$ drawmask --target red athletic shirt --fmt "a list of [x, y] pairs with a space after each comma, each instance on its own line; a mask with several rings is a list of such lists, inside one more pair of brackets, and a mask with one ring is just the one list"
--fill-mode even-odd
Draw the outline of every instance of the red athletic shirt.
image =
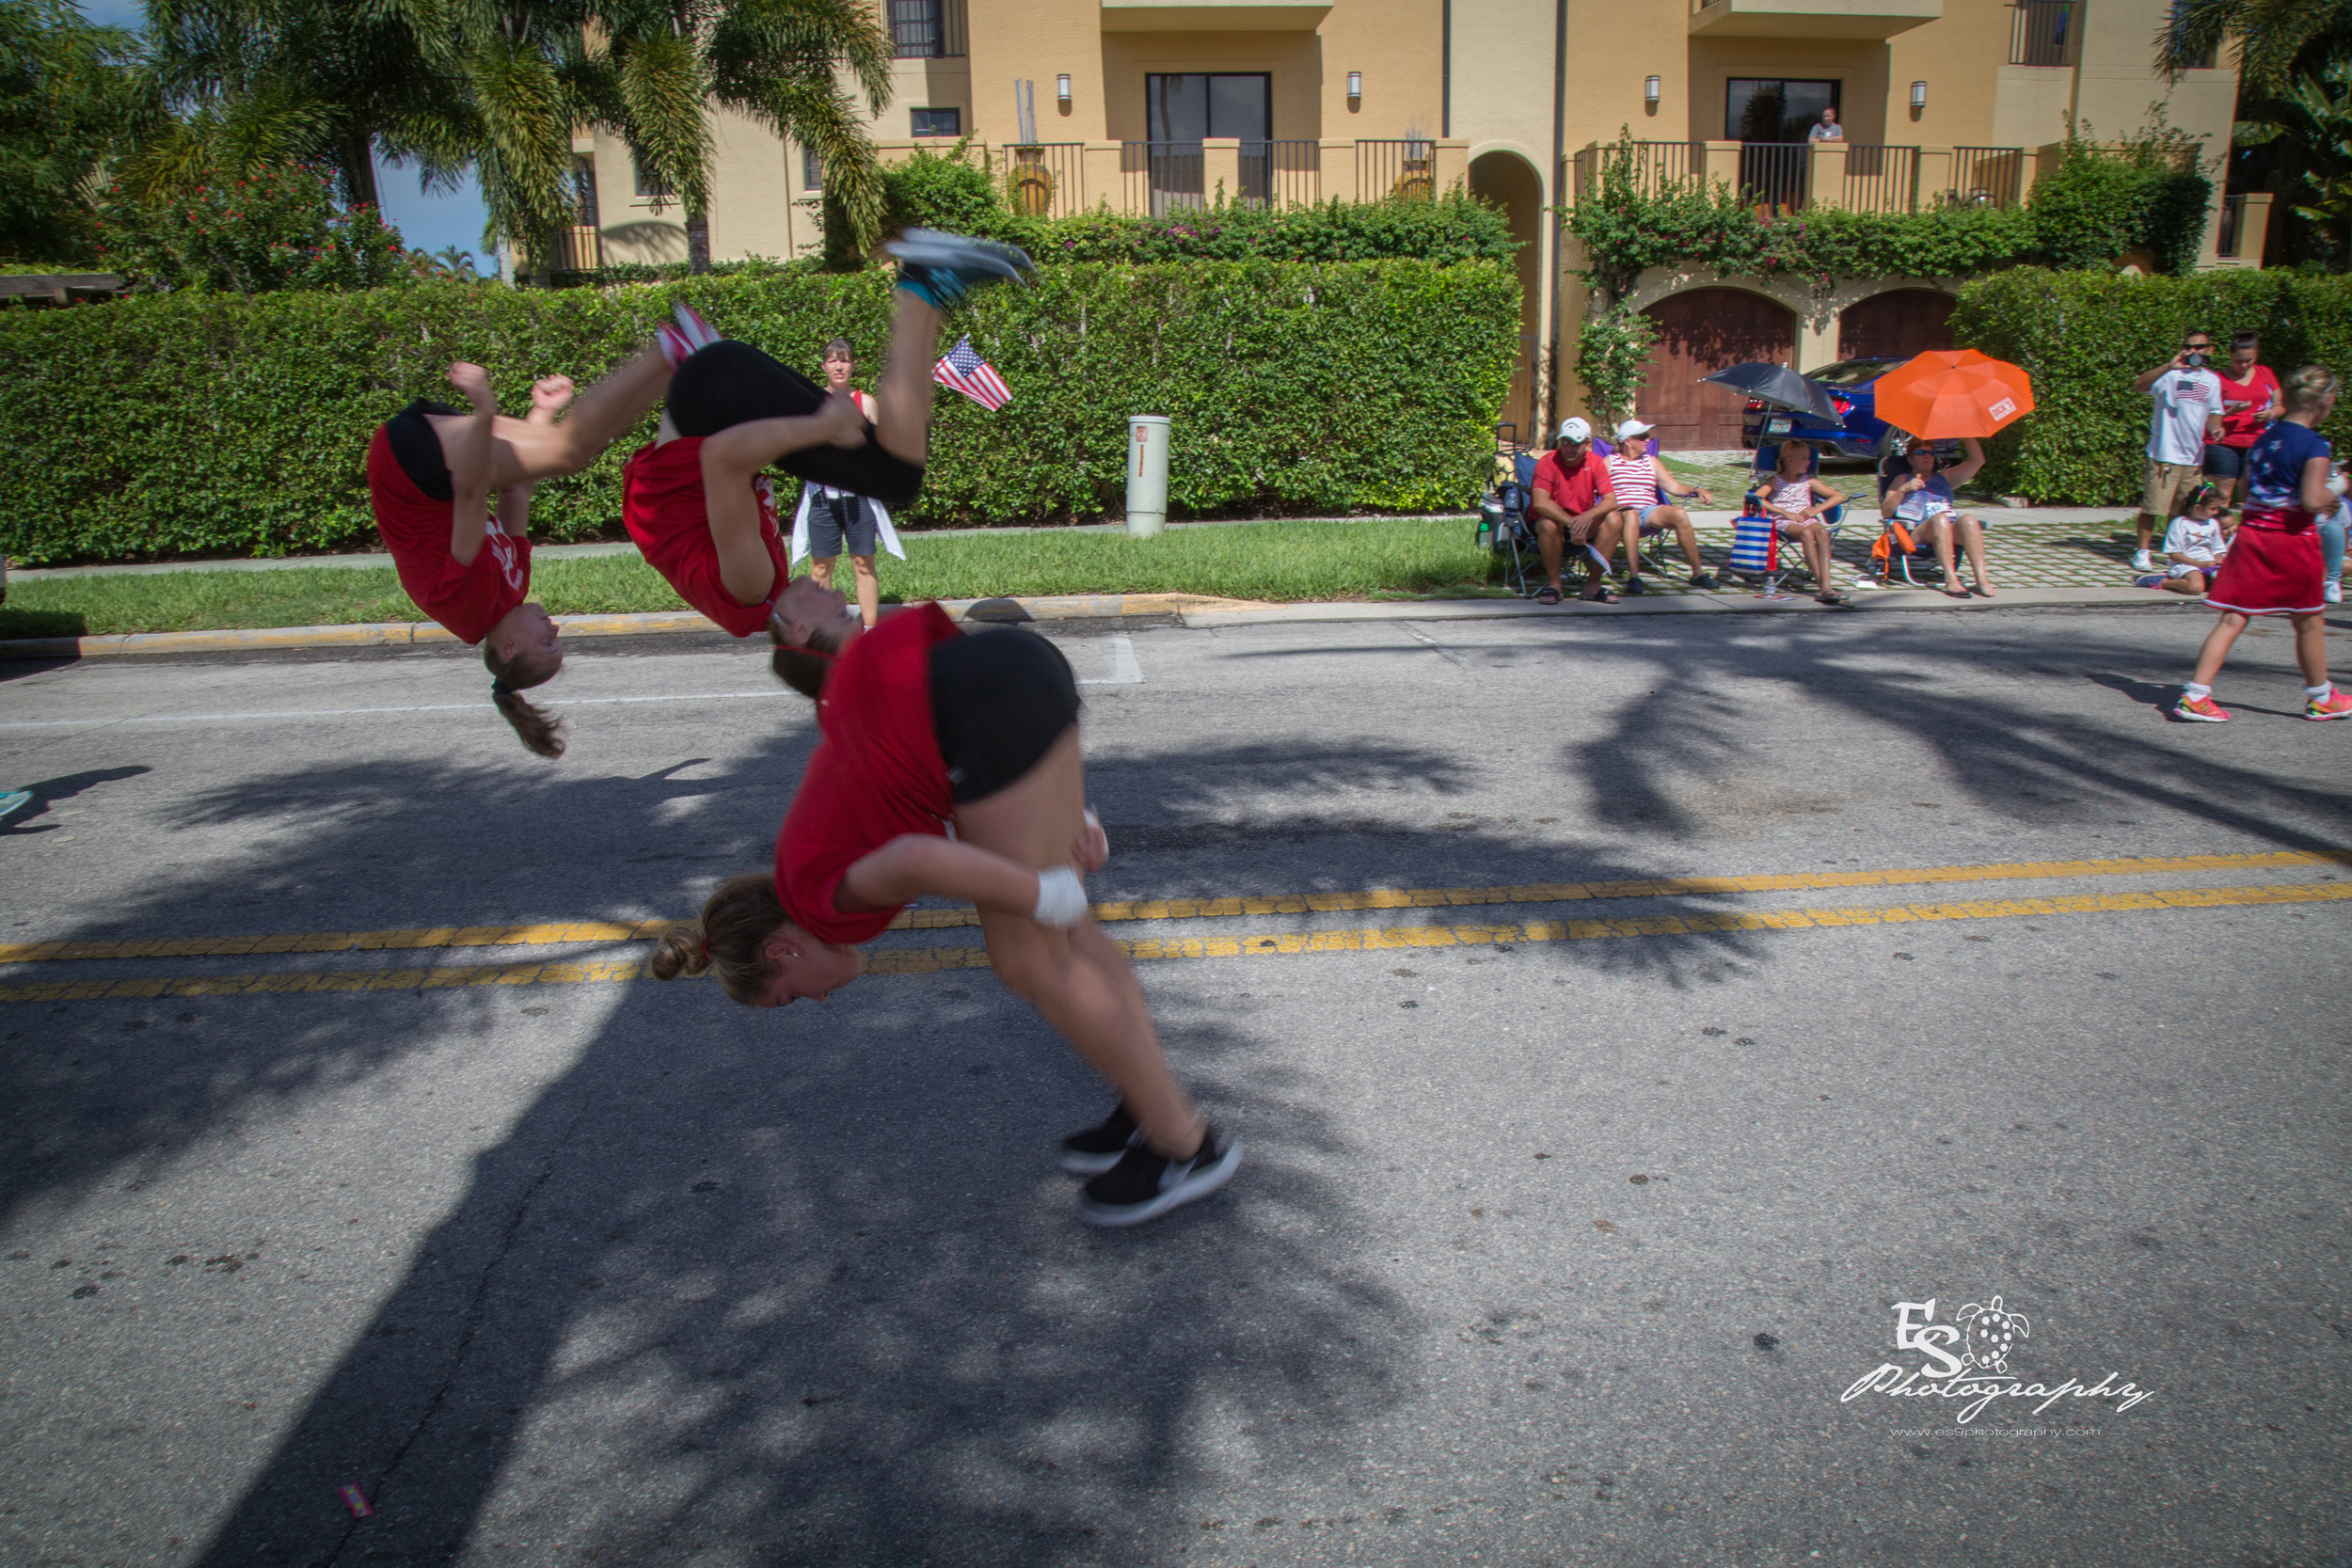
[[933, 727], [929, 662], [931, 648], [961, 633], [935, 602], [884, 618], [876, 628], [858, 637], [832, 667], [818, 712], [822, 736], [778, 837], [775, 886], [789, 918], [822, 941], [848, 944], [870, 941], [888, 927], [899, 910], [843, 913], [834, 906], [835, 890], [852, 863], [898, 836], [913, 833], [945, 837], [955, 810], [952, 790]]
[[2252, 367], [2245, 382], [2233, 381], [2227, 374], [2217, 372], [2222, 388], [2223, 404], [2223, 434], [2219, 445], [2249, 450], [2269, 424], [2264, 415], [2280, 390], [2280, 384], [2271, 369], [2258, 364]]
[[725, 588], [711, 534], [700, 459], [704, 437], [683, 437], [640, 449], [625, 467], [623, 523], [644, 555], [687, 603], [735, 637], [749, 637], [765, 629], [773, 599], [788, 584], [790, 573], [771, 480], [763, 474], [754, 482], [760, 514], [760, 535], [775, 568], [770, 598], [755, 605], [744, 606]]
[[504, 534], [492, 515], [483, 546], [470, 564], [461, 563], [452, 556], [453, 504], [425, 496], [397, 463], [384, 427], [377, 428], [367, 453], [367, 469], [371, 502], [380, 532], [392, 558], [403, 588], [424, 612], [469, 645], [480, 644], [498, 622], [528, 596], [531, 546], [527, 537]]

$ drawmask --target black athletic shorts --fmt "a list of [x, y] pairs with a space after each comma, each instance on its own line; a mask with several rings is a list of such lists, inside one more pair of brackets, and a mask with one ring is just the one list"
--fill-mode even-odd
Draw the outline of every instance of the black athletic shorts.
[[2223, 478], [2234, 480], [2240, 477], [2245, 460], [2249, 450], [2208, 442], [2203, 449], [2202, 472], [2207, 478]]
[[1043, 638], [1015, 627], [963, 634], [933, 646], [928, 659], [935, 734], [947, 768], [954, 800], [961, 804], [985, 799], [1024, 777], [1076, 720], [1080, 704], [1072, 669], [1058, 648]]
[[459, 411], [447, 404], [422, 399], [413, 402], [386, 422], [387, 440], [392, 455], [406, 477], [431, 500], [454, 501], [453, 483], [440, 442], [427, 416], [455, 417]]
[[[702, 437], [755, 419], [807, 417], [821, 408], [826, 393], [812, 381], [749, 344], [724, 340], [697, 351], [674, 372], [665, 405], [671, 422], [680, 436]], [[925, 468], [885, 451], [869, 426], [864, 447], [850, 449], [823, 446], [786, 453], [775, 466], [801, 478], [872, 498], [892, 509], [903, 507], [919, 492]]]

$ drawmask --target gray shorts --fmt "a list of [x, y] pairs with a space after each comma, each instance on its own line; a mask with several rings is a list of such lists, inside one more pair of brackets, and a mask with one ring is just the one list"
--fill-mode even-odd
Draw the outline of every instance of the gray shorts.
[[810, 497], [809, 552], [812, 559], [832, 560], [846, 552], [854, 557], [871, 557], [876, 554], [878, 531], [874, 517], [862, 497], [848, 494], [829, 495], [821, 490], [813, 490]]

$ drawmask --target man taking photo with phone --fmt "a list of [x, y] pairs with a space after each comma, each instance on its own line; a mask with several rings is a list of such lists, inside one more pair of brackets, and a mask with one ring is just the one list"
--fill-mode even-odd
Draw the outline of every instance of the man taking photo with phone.
[[2168, 523], [2178, 504], [2201, 483], [2207, 442], [2219, 442], [2222, 432], [2222, 389], [2218, 375], [2211, 369], [2212, 341], [2209, 332], [2193, 330], [2185, 335], [2184, 347], [2166, 363], [2143, 373], [2134, 383], [2134, 391], [2151, 395], [2154, 399], [2141, 508], [2137, 518], [2136, 571], [2153, 571], [2152, 540], [2156, 530]]

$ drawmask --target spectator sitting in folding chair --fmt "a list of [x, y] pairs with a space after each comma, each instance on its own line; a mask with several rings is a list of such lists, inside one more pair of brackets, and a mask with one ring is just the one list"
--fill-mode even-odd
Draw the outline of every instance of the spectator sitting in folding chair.
[[1554, 450], [1542, 457], [1533, 478], [1528, 507], [1537, 528], [1539, 549], [1549, 582], [1536, 595], [1539, 604], [1557, 605], [1563, 596], [1562, 563], [1565, 544], [1573, 543], [1587, 558], [1587, 573], [1580, 596], [1583, 601], [1614, 604], [1618, 597], [1607, 585], [1607, 560], [1621, 529], [1607, 462], [1592, 450], [1593, 428], [1585, 419], [1572, 417], [1563, 422]]
[[[1979, 442], [1972, 437], [1963, 438], [1963, 459], [1939, 473], [1932, 443], [1914, 438], [1904, 453], [1908, 473], [1883, 481], [1880, 509], [1882, 517], [1902, 521], [1913, 534], [1933, 546], [1944, 576], [1943, 593], [1955, 598], [1994, 597], [1986, 563], [1982, 524], [1974, 515], [1958, 512], [1954, 491], [1974, 477], [1986, 460]], [[1973, 588], [1961, 588], [1955, 566], [1955, 537], [1966, 556], [1974, 581]]]
[[1835, 534], [1825, 516], [1834, 511], [1840, 514], [1849, 498], [1821, 482], [1811, 470], [1818, 466], [1818, 457], [1809, 443], [1792, 439], [1784, 441], [1775, 454], [1773, 469], [1757, 482], [1758, 499], [1765, 514], [1780, 518], [1784, 533], [1793, 535], [1801, 545], [1808, 570], [1817, 584], [1817, 601], [1831, 606], [1850, 605], [1847, 596], [1836, 592], [1833, 580]]
[[1693, 498], [1711, 507], [1715, 499], [1705, 487], [1680, 485], [1644, 441], [1653, 426], [1630, 418], [1616, 425], [1617, 451], [1606, 459], [1614, 494], [1620, 505], [1617, 518], [1627, 561], [1627, 594], [1646, 594], [1642, 576], [1641, 540], [1673, 530], [1690, 569], [1688, 587], [1711, 590], [1719, 585], [1702, 562], [1689, 512], [1661, 497]]

